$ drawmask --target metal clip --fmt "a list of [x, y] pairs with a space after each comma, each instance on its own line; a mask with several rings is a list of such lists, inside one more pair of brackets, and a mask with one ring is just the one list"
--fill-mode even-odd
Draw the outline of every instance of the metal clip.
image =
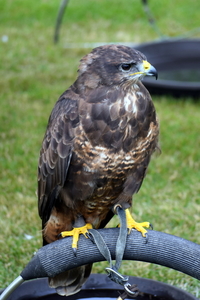
[[128, 288], [131, 287], [131, 284], [127, 282], [127, 283], [124, 284], [124, 289], [129, 296], [138, 296], [135, 294], [138, 294], [138, 287], [137, 289], [134, 285], [135, 291], [132, 291], [132, 290]]
[[128, 276], [124, 276], [120, 274], [117, 270], [116, 270], [112, 268], [108, 267], [105, 269], [108, 274], [108, 277], [113, 281], [119, 284], [124, 286], [127, 282], [129, 277]]

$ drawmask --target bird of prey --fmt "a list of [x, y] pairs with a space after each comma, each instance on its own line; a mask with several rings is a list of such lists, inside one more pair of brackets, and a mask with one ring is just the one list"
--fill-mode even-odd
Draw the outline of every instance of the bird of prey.
[[[156, 70], [146, 59], [142, 53], [132, 48], [120, 45], [104, 45], [94, 49], [87, 55], [81, 59], [78, 72], [78, 78], [60, 97], [52, 110], [40, 152], [38, 171], [38, 200], [39, 214], [42, 220], [44, 245], [52, 242], [63, 236], [73, 235], [73, 241], [72, 248], [76, 250], [79, 234], [85, 234], [89, 228], [103, 228], [113, 216], [113, 207], [118, 204], [125, 210], [127, 218], [127, 228], [135, 228], [145, 236], [146, 230], [149, 226], [149, 222], [137, 223], [131, 216], [128, 208], [132, 206], [132, 195], [138, 192], [143, 181], [152, 154], [158, 146], [158, 140], [159, 128], [155, 110], [151, 97], [141, 81], [144, 76], [157, 76]], [[49, 279], [50, 286], [57, 288], [57, 292], [62, 295], [69, 295], [78, 292], [90, 273], [91, 264], [71, 270]]]

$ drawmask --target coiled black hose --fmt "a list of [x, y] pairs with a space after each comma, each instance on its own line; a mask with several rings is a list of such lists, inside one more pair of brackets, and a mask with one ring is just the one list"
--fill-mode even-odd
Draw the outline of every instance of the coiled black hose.
[[[200, 245], [194, 243], [179, 237], [156, 231], [148, 231], [148, 241], [142, 237], [140, 233], [134, 230], [128, 236], [123, 260], [132, 260], [148, 262], [164, 266], [182, 272], [195, 278], [200, 280]], [[64, 271], [86, 264], [105, 260], [95, 244], [90, 240], [81, 235], [80, 238], [76, 258], [74, 255], [71, 246], [72, 238], [68, 237], [45, 246], [38, 250], [38, 251], [22, 272], [16, 281], [0, 296], [0, 300], [5, 300], [12, 291], [25, 280], [30, 280], [30, 279], [54, 276]], [[109, 229], [102, 229], [98, 230], [102, 236], [110, 251], [113, 260], [115, 258], [115, 253], [116, 243], [119, 233], [119, 228], [111, 228]]]
[[[178, 237], [157, 231], [148, 231], [148, 242], [143, 238], [139, 232], [132, 230], [127, 239], [127, 243], [123, 259], [128, 260], [144, 261], [168, 267], [180, 271], [197, 279], [200, 279], [200, 245]], [[28, 265], [24, 269], [21, 274], [24, 280], [45, 277], [50, 277], [67, 270], [81, 265], [105, 260], [94, 243], [90, 240], [81, 235], [79, 241], [79, 245], [76, 258], [74, 255], [71, 246], [71, 238], [66, 238], [50, 244], [40, 249], [36, 254]], [[98, 230], [106, 243], [111, 253], [112, 259], [115, 259], [115, 253], [116, 243], [119, 233], [119, 228], [111, 228]]]

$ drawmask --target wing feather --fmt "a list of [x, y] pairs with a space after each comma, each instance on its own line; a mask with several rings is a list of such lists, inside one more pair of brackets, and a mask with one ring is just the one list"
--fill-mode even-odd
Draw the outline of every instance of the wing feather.
[[52, 209], [55, 204], [56, 199], [55, 195], [58, 194], [59, 189], [64, 185], [69, 167], [73, 151], [73, 145], [75, 134], [75, 130], [79, 123], [78, 110], [77, 101], [68, 99], [63, 94], [56, 104], [51, 114], [40, 153], [38, 168], [38, 206], [39, 214], [43, 221], [44, 224], [48, 219]]

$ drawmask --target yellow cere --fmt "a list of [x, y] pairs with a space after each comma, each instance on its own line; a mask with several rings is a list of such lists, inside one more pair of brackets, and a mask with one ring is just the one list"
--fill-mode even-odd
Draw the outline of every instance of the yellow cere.
[[[145, 71], [146, 71], [150, 69], [151, 65], [148, 61], [143, 60], [143, 66]], [[136, 72], [129, 75], [131, 76], [139, 74], [143, 74], [145, 73], [140, 71], [138, 72]]]
[[143, 65], [145, 70], [148, 70], [151, 66], [151, 64], [147, 61], [143, 60]]

